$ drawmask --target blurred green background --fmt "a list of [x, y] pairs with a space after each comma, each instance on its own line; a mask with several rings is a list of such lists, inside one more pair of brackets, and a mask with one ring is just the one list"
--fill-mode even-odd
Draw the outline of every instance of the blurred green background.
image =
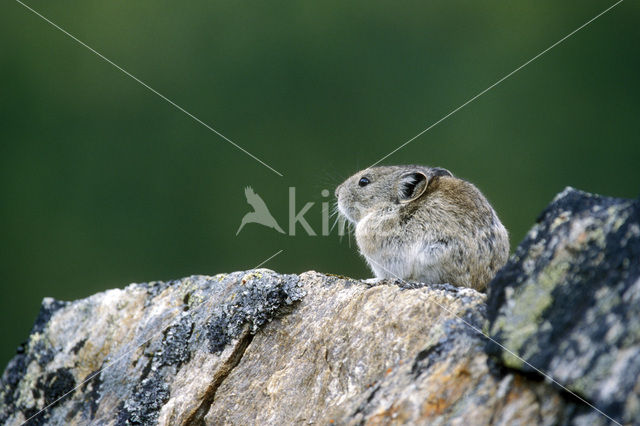
[[[281, 249], [285, 251], [264, 266], [295, 274], [309, 269], [358, 277], [370, 276], [352, 241], [334, 235], [309, 237], [300, 226], [294, 238], [251, 223], [234, 236], [243, 215], [250, 210], [242, 189], [249, 184], [262, 196], [283, 228], [287, 228], [289, 186], [297, 187], [297, 210], [307, 202], [316, 202], [305, 217], [318, 234], [321, 230], [321, 190], [332, 189], [349, 175], [375, 161], [588, 20], [614, 2], [596, 1], [290, 2], [135, 1], [30, 1], [29, 5], [284, 174], [280, 178], [12, 0], [1, 3], [0, 50], [0, 149], [1, 315], [2, 345], [0, 363], [2, 369], [30, 330], [43, 296], [72, 300], [125, 284], [249, 269]], [[638, 197], [640, 177], [640, 4], [628, 0], [386, 160], [385, 164], [419, 163], [444, 167], [477, 184], [492, 202], [510, 233], [514, 248], [546, 204], [566, 186], [618, 197]]]

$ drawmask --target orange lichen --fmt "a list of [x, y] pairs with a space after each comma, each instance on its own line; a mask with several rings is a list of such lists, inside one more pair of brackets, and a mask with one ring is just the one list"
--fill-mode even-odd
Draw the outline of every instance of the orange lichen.
[[452, 369], [450, 364], [444, 363], [440, 365], [436, 365], [431, 376], [426, 383], [429, 388], [434, 390], [430, 393], [435, 397], [425, 400], [422, 406], [422, 418], [429, 418], [443, 414], [453, 405], [461, 399], [466, 391], [472, 386], [473, 379], [468, 368], [468, 361], [457, 365]]

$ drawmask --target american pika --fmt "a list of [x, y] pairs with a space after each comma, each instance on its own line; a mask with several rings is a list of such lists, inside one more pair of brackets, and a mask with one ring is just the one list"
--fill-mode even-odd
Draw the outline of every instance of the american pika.
[[360, 171], [338, 186], [335, 192], [340, 213], [355, 226], [355, 236], [360, 251], [377, 278], [399, 278], [427, 283], [449, 283], [456, 286], [470, 287], [482, 291], [495, 274], [506, 262], [509, 251], [508, 234], [489, 202], [473, 184], [455, 177], [446, 169], [414, 165], [373, 167]]

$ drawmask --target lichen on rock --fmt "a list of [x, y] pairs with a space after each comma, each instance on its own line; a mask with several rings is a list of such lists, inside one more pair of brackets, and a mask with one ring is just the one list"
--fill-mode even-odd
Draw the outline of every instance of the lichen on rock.
[[[300, 299], [303, 295], [297, 276], [278, 275], [266, 269], [211, 277], [195, 276], [167, 283], [160, 282], [133, 284], [122, 290], [111, 290], [74, 302], [61, 302], [46, 298], [27, 342], [5, 370], [0, 387], [0, 423], [21, 423], [35, 415], [29, 423], [38, 424], [95, 423], [148, 424], [157, 422], [162, 410], [179, 402], [185, 410], [195, 410], [199, 405], [198, 399], [184, 400], [182, 382], [186, 376], [198, 376], [192, 380], [190, 391], [204, 393], [217, 369], [223, 367], [236, 345], [245, 324], [251, 334], [257, 332], [259, 326], [277, 316], [280, 309]], [[234, 313], [224, 325], [223, 338], [214, 341], [216, 351], [211, 351], [212, 341], [210, 330], [214, 323], [222, 326], [219, 312]], [[48, 410], [38, 412], [54, 402]], [[70, 391], [69, 396], [55, 402]]]
[[592, 402], [605, 413], [623, 423], [640, 419], [640, 302], [640, 201], [598, 196], [567, 188], [547, 207], [508, 263], [490, 284], [488, 317], [491, 337], [515, 353], [518, 358], [489, 341], [488, 352], [498, 356], [508, 366], [529, 373], [537, 373], [530, 365], [545, 372], [570, 390]]

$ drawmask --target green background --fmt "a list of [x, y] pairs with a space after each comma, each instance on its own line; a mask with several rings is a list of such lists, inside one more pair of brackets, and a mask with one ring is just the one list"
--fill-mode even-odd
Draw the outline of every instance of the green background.
[[[28, 1], [29, 5], [284, 174], [279, 177], [12, 0], [0, 5], [0, 132], [1, 338], [0, 369], [27, 336], [44, 296], [72, 300], [133, 282], [173, 279], [193, 274], [213, 274], [251, 268], [281, 249], [285, 251], [265, 265], [280, 272], [299, 273], [310, 269], [359, 277], [370, 276], [352, 240], [334, 235], [309, 237], [300, 226], [292, 237], [252, 223], [234, 236], [243, 215], [250, 210], [242, 189], [249, 184], [261, 195], [282, 227], [287, 229], [288, 186], [297, 187], [297, 210], [306, 202], [316, 202], [304, 217], [320, 233], [322, 189], [333, 190], [344, 178], [374, 162], [614, 3], [593, 1], [294, 2], [140, 1]], [[419, 163], [444, 167], [476, 184], [491, 201], [510, 232], [514, 248], [553, 196], [567, 186], [618, 197], [638, 197], [640, 146], [640, 3], [628, 0], [386, 160], [385, 164]]]

